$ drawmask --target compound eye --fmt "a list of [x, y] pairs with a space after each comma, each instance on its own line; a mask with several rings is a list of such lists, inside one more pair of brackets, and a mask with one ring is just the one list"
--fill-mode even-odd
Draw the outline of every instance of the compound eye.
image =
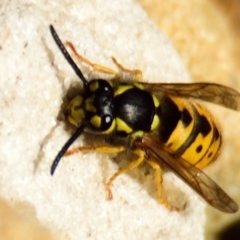
[[115, 120], [111, 114], [106, 114], [102, 116], [101, 119], [101, 128], [100, 126], [101, 131], [105, 133], [106, 134], [112, 133], [114, 131], [115, 127]]

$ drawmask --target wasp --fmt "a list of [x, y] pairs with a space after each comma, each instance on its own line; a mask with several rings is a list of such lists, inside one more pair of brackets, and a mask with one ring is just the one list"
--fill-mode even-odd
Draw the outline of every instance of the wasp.
[[[118, 153], [130, 149], [136, 157], [125, 167], [116, 172], [106, 183], [106, 191], [108, 199], [112, 199], [111, 187], [116, 178], [120, 175], [134, 169], [145, 161], [155, 170], [155, 179], [159, 201], [170, 210], [179, 210], [179, 208], [171, 205], [162, 195], [162, 170], [161, 165], [165, 165], [169, 168], [192, 188], [207, 202], [216, 209], [228, 213], [238, 212], [238, 205], [209, 177], [201, 170], [214, 161], [218, 156], [222, 141], [221, 134], [209, 112], [208, 112], [192, 99], [198, 99], [223, 106], [230, 109], [239, 110], [240, 102], [240, 95], [237, 91], [225, 86], [213, 83], [164, 83], [154, 84], [141, 82], [141, 71], [126, 69], [113, 58], [112, 59], [120, 70], [131, 73], [131, 79], [121, 80], [118, 74], [111, 80], [99, 79], [87, 80], [66, 49], [52, 25], [50, 25], [50, 31], [54, 40], [63, 55], [83, 84], [83, 91], [73, 98], [67, 108], [67, 120], [77, 128], [73, 134], [58, 153], [52, 164], [50, 172], [52, 176], [62, 157], [81, 151], [87, 152], [94, 151], [108, 153]], [[71, 145], [83, 132], [89, 132], [93, 134], [101, 134], [112, 139], [121, 139], [121, 145], [116, 145], [113, 140], [108, 146], [82, 147], [73, 150], [68, 150]], [[115, 73], [115, 71], [91, 62], [77, 53], [72, 44], [68, 42], [67, 44], [82, 61], [105, 73]]]

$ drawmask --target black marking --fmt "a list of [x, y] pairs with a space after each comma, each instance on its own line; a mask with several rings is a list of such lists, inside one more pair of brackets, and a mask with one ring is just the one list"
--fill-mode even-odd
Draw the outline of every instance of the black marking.
[[196, 148], [196, 152], [199, 153], [202, 151], [202, 145], [200, 145]]
[[118, 137], [125, 138], [130, 135], [126, 132], [124, 131], [117, 131], [116, 134]]
[[[208, 163], [205, 166], [209, 165], [216, 157], [217, 156], [216, 152], [217, 153], [219, 148], [220, 148], [221, 144], [221, 136], [217, 128], [215, 127], [213, 127], [213, 137], [210, 145], [208, 146], [210, 147], [217, 141], [218, 141], [219, 139], [220, 143], [217, 150], [215, 153], [215, 155], [213, 156], [214, 153], [212, 152], [206, 152], [202, 158], [198, 160], [195, 164], [196, 165], [202, 161], [202, 160], [206, 155], [207, 153], [207, 158], [210, 159]], [[214, 159], [211, 159], [212, 158]]]
[[211, 152], [207, 154], [209, 155], [206, 157], [210, 158], [211, 158], [211, 157], [213, 153]]
[[220, 138], [220, 134], [217, 128], [215, 126], [214, 131], [214, 140], [216, 141]]
[[154, 115], [156, 111], [152, 97], [150, 93], [144, 90], [135, 87], [130, 89], [129, 89], [124, 92], [121, 94], [117, 95], [114, 99], [115, 113], [115, 117], [122, 119], [127, 125], [133, 129], [133, 131], [141, 130], [145, 132], [151, 131], [150, 130]]
[[209, 123], [208, 119], [203, 115], [199, 115], [198, 121], [199, 119], [198, 126], [199, 133], [202, 133], [203, 137], [205, 137], [210, 133], [211, 129], [212, 129], [210, 124]]
[[181, 120], [182, 114], [179, 110], [177, 105], [172, 101], [172, 99], [167, 96], [163, 96], [162, 101], [161, 99], [161, 104], [158, 109], [158, 114], [160, 118], [161, 123], [159, 129], [159, 139], [164, 143], [166, 143], [174, 130], [176, 127], [179, 120]]
[[201, 134], [203, 137], [204, 138], [210, 133], [212, 128], [208, 120], [204, 115], [200, 115], [199, 113], [193, 105], [189, 102], [189, 104], [191, 104], [193, 112], [194, 126], [192, 131], [188, 138], [177, 151], [178, 154], [182, 155], [187, 149], [191, 147], [192, 144], [196, 139], [199, 134]]
[[181, 119], [184, 126], [186, 128], [192, 121], [193, 120], [191, 115], [187, 109], [185, 107], [182, 112], [182, 118]]

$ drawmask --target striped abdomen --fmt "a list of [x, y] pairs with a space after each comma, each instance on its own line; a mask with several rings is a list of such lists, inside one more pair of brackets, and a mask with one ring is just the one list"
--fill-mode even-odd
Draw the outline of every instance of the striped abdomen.
[[199, 168], [203, 168], [215, 159], [218, 154], [221, 144], [221, 136], [210, 114], [196, 103], [183, 98], [168, 96], [164, 96], [162, 99], [158, 114], [160, 116], [161, 122], [159, 130], [159, 138], [167, 147], [186, 160]]

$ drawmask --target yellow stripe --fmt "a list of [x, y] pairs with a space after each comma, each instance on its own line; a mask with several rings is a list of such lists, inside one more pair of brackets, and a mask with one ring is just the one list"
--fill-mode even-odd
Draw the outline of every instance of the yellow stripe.
[[192, 131], [194, 127], [194, 121], [193, 121], [189, 124], [187, 128], [185, 128], [182, 122], [183, 121], [179, 121], [176, 127], [168, 140], [168, 141], [166, 144], [166, 146], [169, 146], [171, 150], [175, 151], [181, 147], [187, 140], [191, 135]]
[[128, 134], [132, 132], [133, 131], [132, 128], [127, 125], [122, 119], [118, 118], [116, 118], [116, 127], [117, 131], [123, 131], [127, 133]]
[[131, 85], [121, 85], [121, 87], [120, 85], [116, 91], [115, 91], [114, 96], [115, 98], [118, 94], [119, 95], [128, 90], [134, 87]]
[[177, 125], [170, 136], [167, 143], [166, 144], [171, 150], [175, 151], [181, 147], [187, 140], [191, 135], [194, 128], [194, 115], [193, 108], [190, 102], [185, 99], [177, 97], [172, 97], [171, 95], [171, 99], [175, 104], [181, 112], [185, 109], [188, 111], [192, 118], [192, 122], [186, 127], [181, 120], [179, 121], [178, 121]]

